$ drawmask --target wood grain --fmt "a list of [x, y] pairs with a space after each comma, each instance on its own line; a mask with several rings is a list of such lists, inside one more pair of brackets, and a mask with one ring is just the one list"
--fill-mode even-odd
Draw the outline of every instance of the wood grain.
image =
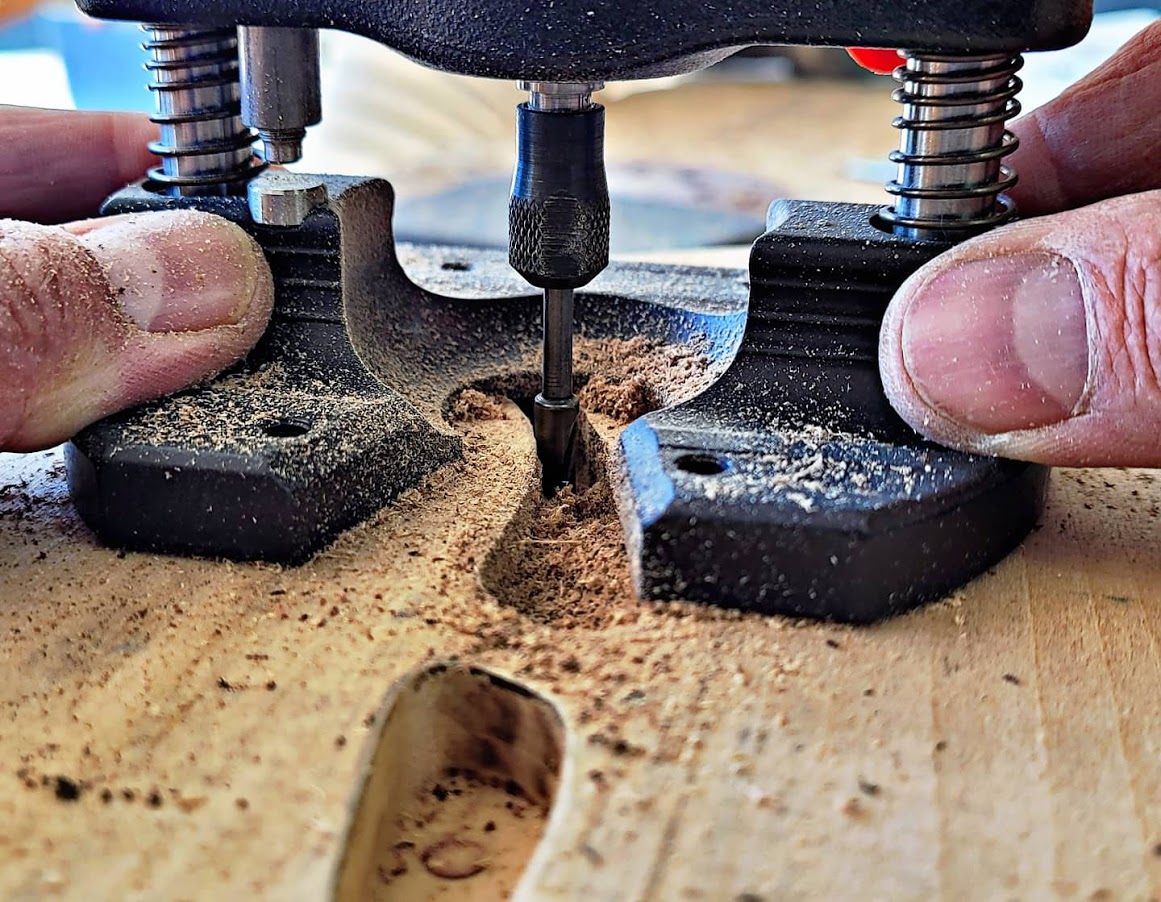
[[[494, 668], [554, 700], [566, 723], [569, 767], [543, 843], [516, 899], [1044, 898], [1148, 898], [1160, 884], [1158, 630], [1161, 570], [1152, 553], [1161, 537], [1161, 482], [1150, 472], [1057, 472], [1043, 526], [1007, 561], [945, 602], [867, 630], [722, 615], [680, 606], [649, 607], [600, 629], [559, 630], [499, 607], [481, 591], [477, 571], [485, 549], [520, 520], [535, 479], [527, 426], [515, 417], [473, 426], [472, 457], [298, 571], [118, 554], [95, 547], [63, 500], [59, 468], [23, 482], [43, 461], [4, 457], [0, 571], [5, 727], [0, 731], [1, 893], [6, 897], [135, 898], [321, 898], [357, 784], [359, 749], [374, 739], [379, 698], [416, 663], [454, 658]], [[61, 800], [57, 776], [76, 782], [81, 798]]]
[[[481, 574], [494, 543], [526, 536], [536, 505], [534, 453], [526, 422], [514, 415], [468, 425], [468, 457], [297, 570], [118, 553], [98, 547], [70, 510], [57, 457], [0, 455], [0, 862], [0, 897], [7, 899], [321, 899], [332, 881], [368, 754], [384, 721], [383, 698], [414, 668], [451, 660], [494, 669], [552, 701], [565, 727], [565, 767], [546, 831], [513, 898], [547, 900], [1003, 899], [1146, 899], [1161, 896], [1161, 560], [1161, 480], [1151, 471], [1056, 472], [1044, 523], [1011, 558], [945, 601], [873, 628], [859, 629], [727, 615], [681, 605], [641, 606], [619, 598], [594, 628], [529, 617], [483, 591], [504, 574]], [[780, 150], [757, 90], [714, 95], [705, 87], [667, 102], [662, 94], [633, 98], [636, 125], [668, 143], [668, 159], [736, 159], [743, 170], [768, 148], [780, 171], [809, 170], [801, 195], [838, 176], [828, 139], [870, 102], [862, 89], [831, 101], [827, 128], [792, 154]], [[708, 117], [704, 132], [660, 124], [693, 98]], [[787, 121], [811, 121], [809, 98], [777, 90]], [[852, 137], [852, 153], [891, 139], [885, 135]], [[470, 899], [470, 881], [462, 881], [439, 898]], [[616, 154], [649, 156], [658, 143], [618, 149]]]

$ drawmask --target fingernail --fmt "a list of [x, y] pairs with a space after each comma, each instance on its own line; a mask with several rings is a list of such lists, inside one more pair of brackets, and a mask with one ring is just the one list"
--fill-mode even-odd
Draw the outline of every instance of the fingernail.
[[249, 308], [258, 286], [258, 274], [262, 259], [258, 245], [239, 227], [221, 218], [193, 211], [170, 211], [117, 217], [84, 233], [80, 239], [105, 268], [114, 295], [127, 314], [141, 328], [150, 332], [183, 332], [196, 331], [238, 323]]
[[1089, 344], [1084, 297], [1074, 264], [1065, 258], [1042, 252], [958, 263], [924, 284], [905, 306], [902, 329], [902, 358], [911, 382], [927, 405], [971, 431], [991, 435], [1055, 424], [1074, 414], [1084, 398], [1089, 370]]

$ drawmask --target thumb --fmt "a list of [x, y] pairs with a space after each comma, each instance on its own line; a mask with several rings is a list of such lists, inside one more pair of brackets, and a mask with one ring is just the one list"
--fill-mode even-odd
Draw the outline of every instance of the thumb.
[[273, 303], [272, 278], [258, 245], [237, 226], [205, 213], [177, 211], [112, 217], [58, 227], [0, 220], [0, 441], [0, 450], [26, 451], [53, 445], [110, 413], [177, 390], [218, 372], [238, 359], [261, 337]]
[[882, 325], [879, 366], [887, 395], [901, 416], [917, 430], [937, 441], [969, 451], [1065, 466], [1161, 466], [1161, 215], [1161, 191], [1110, 200], [1075, 211], [1014, 224], [968, 242], [935, 259], [905, 282], [892, 301]]

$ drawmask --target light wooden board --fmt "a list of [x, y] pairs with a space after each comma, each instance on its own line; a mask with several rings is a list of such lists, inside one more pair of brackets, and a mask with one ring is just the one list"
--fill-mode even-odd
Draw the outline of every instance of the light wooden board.
[[[453, 659], [506, 674], [555, 705], [564, 727], [564, 760], [556, 801], [516, 898], [552, 900], [1013, 899], [1145, 899], [1161, 894], [1161, 562], [1161, 480], [1149, 472], [1056, 472], [1043, 526], [1002, 565], [942, 603], [868, 630], [724, 616], [679, 606], [639, 607], [630, 597], [603, 598], [603, 615], [587, 626], [527, 618], [480, 587], [497, 583], [491, 548], [527, 540], [530, 555], [544, 550], [528, 533], [537, 507], [534, 456], [526, 423], [515, 417], [469, 425], [469, 456], [304, 567], [293, 570], [118, 553], [98, 548], [68, 506], [56, 457], [0, 458], [0, 899], [320, 899], [327, 893], [360, 785], [361, 767], [388, 715], [382, 699], [417, 669]], [[836, 132], [891, 112], [861, 89], [815, 104], [787, 89], [698, 89], [673, 99], [654, 94], [627, 100], [642, 138], [633, 146], [610, 145], [615, 156], [769, 163], [809, 196], [844, 196]], [[808, 122], [821, 107], [831, 113], [795, 154], [784, 151], [785, 122]], [[849, 153], [890, 144], [887, 127], [870, 137], [856, 129]], [[478, 899], [470, 879], [439, 886], [444, 900]], [[666, 117], [694, 107], [708, 117], [701, 132]]]
[[[522, 886], [528, 899], [1039, 898], [1148, 898], [1161, 883], [1161, 713], [1158, 642], [1161, 619], [1161, 484], [1152, 472], [1057, 472], [1044, 524], [1013, 557], [947, 601], [871, 629], [851, 629], [621, 604], [602, 628], [565, 630], [520, 619], [481, 591], [478, 573], [493, 542], [520, 534], [536, 483], [527, 426], [515, 418], [475, 426], [471, 458], [298, 571], [118, 554], [95, 547], [62, 498], [60, 468], [3, 491], [0, 543], [0, 640], [5, 666], [0, 808], [0, 894], [6, 898], [321, 898], [356, 786], [360, 749], [374, 739], [376, 710], [388, 687], [417, 665], [456, 657], [506, 673], [555, 702], [566, 725], [568, 767], [538, 863]], [[85, 786], [76, 802], [56, 798], [58, 774]], [[3, 482], [10, 487], [18, 464], [5, 458]]]

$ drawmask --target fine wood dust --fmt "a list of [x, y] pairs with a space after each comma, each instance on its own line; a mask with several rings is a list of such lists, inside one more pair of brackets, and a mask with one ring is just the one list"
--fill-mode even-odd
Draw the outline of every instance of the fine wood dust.
[[[624, 425], [652, 411], [689, 400], [709, 387], [729, 365], [727, 360], [711, 358], [702, 347], [664, 343], [641, 335], [630, 339], [596, 338], [580, 335], [574, 338], [574, 380], [582, 408], [586, 413], [607, 416], [618, 425]], [[445, 419], [454, 424], [501, 417], [496, 398], [501, 396], [528, 404], [539, 390], [538, 357], [535, 353], [516, 366], [480, 380], [454, 394], [444, 407]]]
[[[534, 621], [560, 629], [602, 629], [637, 605], [624, 542], [608, 472], [608, 449], [615, 440], [620, 427], [664, 405], [688, 399], [707, 387], [716, 376], [708, 357], [695, 349], [652, 341], [646, 338], [594, 340], [580, 337], [576, 346], [576, 365], [585, 383], [579, 394], [583, 415], [578, 424], [576, 485], [547, 500], [536, 489], [530, 492], [524, 507], [489, 554], [481, 570], [481, 583], [498, 601]], [[450, 417], [461, 422], [502, 416], [503, 400], [466, 388], [451, 405]]]
[[486, 560], [481, 571], [482, 585], [502, 603], [532, 620], [562, 629], [600, 629], [613, 621], [618, 613], [636, 605], [622, 532], [608, 478], [606, 442], [615, 438], [617, 424], [596, 414], [579, 422], [577, 486], [565, 488], [552, 498], [543, 498], [538, 490], [530, 493], [525, 505]]
[[575, 369], [583, 386], [580, 392], [581, 407], [587, 412], [602, 414], [623, 425], [653, 410], [688, 400], [708, 388], [723, 372], [729, 362], [711, 359], [701, 348], [660, 342], [640, 336], [629, 339], [594, 339], [578, 335], [574, 347]]
[[505, 405], [498, 399], [474, 388], [467, 388], [458, 394], [451, 404], [448, 410], [448, 419], [454, 423], [483, 420], [507, 419]]
[[603, 414], [624, 425], [662, 406], [658, 393], [646, 377], [639, 374], [621, 376], [597, 373], [592, 376], [579, 394], [582, 409]]

